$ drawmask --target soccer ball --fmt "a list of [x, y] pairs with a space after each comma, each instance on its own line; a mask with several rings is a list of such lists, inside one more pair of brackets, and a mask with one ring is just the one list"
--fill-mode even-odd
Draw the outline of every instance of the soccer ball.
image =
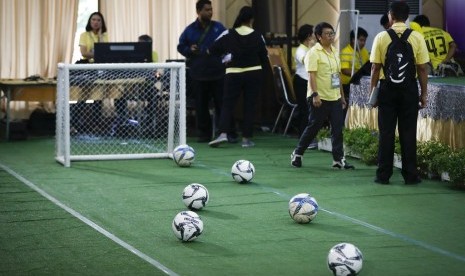
[[255, 170], [254, 166], [250, 161], [246, 160], [237, 160], [233, 165], [231, 169], [231, 173], [234, 180], [239, 183], [246, 183], [251, 181], [254, 176], [255, 172]]
[[361, 271], [363, 263], [363, 257], [361, 251], [357, 247], [350, 243], [339, 243], [331, 248], [328, 255], [328, 268], [332, 271], [334, 276], [355, 276]]
[[195, 152], [193, 148], [185, 144], [176, 147], [173, 151], [173, 158], [176, 164], [181, 167], [187, 167], [191, 165], [194, 161], [195, 157]]
[[182, 199], [184, 203], [189, 209], [194, 210], [199, 210], [206, 206], [209, 200], [209, 195], [208, 191], [204, 185], [196, 183], [192, 183], [185, 187], [182, 194]]
[[182, 211], [176, 215], [173, 221], [172, 225], [172, 229], [176, 237], [181, 240], [186, 242], [194, 240], [203, 233], [203, 223], [199, 216], [195, 212], [191, 211]]
[[289, 214], [293, 220], [299, 223], [303, 224], [311, 222], [316, 216], [318, 211], [318, 204], [316, 200], [307, 193], [300, 193], [291, 198], [289, 202]]

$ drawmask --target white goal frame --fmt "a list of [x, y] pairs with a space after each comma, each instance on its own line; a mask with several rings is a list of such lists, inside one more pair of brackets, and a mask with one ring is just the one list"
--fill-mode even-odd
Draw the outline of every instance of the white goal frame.
[[[186, 83], [185, 64], [180, 62], [171, 62], [167, 63], [129, 63], [107, 64], [72, 64], [58, 63], [56, 110], [56, 129], [55, 160], [66, 167], [70, 167], [72, 161], [103, 160], [140, 159], [151, 158], [172, 158], [172, 151], [177, 145], [186, 144]], [[83, 154], [76, 149], [83, 139], [79, 140], [73, 134], [74, 128], [71, 123], [74, 115], [70, 109], [75, 102], [73, 98], [76, 94], [76, 87], [84, 87], [94, 95], [100, 93], [96, 83], [101, 87], [106, 85], [115, 87], [117, 82], [126, 83], [134, 83], [136, 78], [140, 85], [150, 88], [150, 92], [163, 93], [162, 99], [165, 107], [163, 137], [152, 133], [148, 136], [134, 134], [130, 137], [125, 137], [117, 139], [99, 134], [92, 134], [92, 139], [99, 139], [106, 142], [89, 144]], [[149, 74], [160, 74], [165, 76], [166, 90], [150, 83], [143, 78]], [[98, 94], [99, 100], [110, 104], [114, 109], [114, 98], [107, 93]], [[83, 82], [76, 84], [76, 76], [81, 72], [86, 72], [98, 76], [90, 80], [82, 76], [78, 79]], [[124, 76], [120, 77], [106, 79], [98, 77], [101, 72], [108, 73], [115, 72]], [[127, 85], [123, 88], [118, 88], [120, 93], [130, 93], [143, 90]], [[133, 143], [135, 152], [127, 152], [129, 147], [123, 148], [122, 152], [118, 152], [119, 147]], [[90, 96], [85, 96], [82, 101], [86, 104], [93, 101]], [[112, 152], [102, 150], [102, 145], [111, 145]], [[157, 116], [160, 108], [151, 108], [158, 110], [153, 110], [150, 116]], [[85, 122], [92, 122], [97, 118], [87, 117]], [[124, 101], [128, 106], [131, 101]], [[82, 94], [78, 97], [83, 98]]]

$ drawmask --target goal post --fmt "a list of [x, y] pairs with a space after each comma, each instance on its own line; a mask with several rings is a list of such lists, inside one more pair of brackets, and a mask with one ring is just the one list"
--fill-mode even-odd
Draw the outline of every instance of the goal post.
[[133, 159], [154, 158], [172, 158], [172, 151], [178, 145], [186, 143], [186, 121], [185, 64], [178, 62], [170, 63], [130, 63], [108, 64], [58, 64], [57, 89], [57, 109], [55, 159], [66, 167], [71, 166], [71, 161]]

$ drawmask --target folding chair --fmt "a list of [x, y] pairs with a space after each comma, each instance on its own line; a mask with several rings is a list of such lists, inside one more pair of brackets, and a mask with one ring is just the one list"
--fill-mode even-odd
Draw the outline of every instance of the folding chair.
[[273, 65], [273, 72], [277, 93], [278, 99], [282, 99], [282, 105], [279, 112], [272, 130], [272, 133], [274, 133], [279, 121], [284, 114], [283, 112], [287, 105], [291, 110], [285, 129], [283, 135], [284, 136], [286, 135], [291, 121], [295, 110], [297, 108], [297, 104], [291, 102], [286, 85], [284, 79], [282, 69], [279, 65]]

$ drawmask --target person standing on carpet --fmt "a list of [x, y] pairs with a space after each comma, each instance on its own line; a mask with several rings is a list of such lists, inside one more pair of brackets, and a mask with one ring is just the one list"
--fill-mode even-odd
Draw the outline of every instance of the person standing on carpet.
[[291, 166], [299, 168], [302, 166], [302, 159], [305, 151], [316, 136], [323, 125], [324, 121], [328, 118], [331, 126], [331, 135], [333, 160], [332, 167], [339, 169], [354, 169], [354, 166], [345, 161], [343, 147], [343, 109], [346, 105], [344, 94], [341, 84], [341, 70], [339, 53], [333, 45], [335, 34], [333, 27], [328, 23], [322, 22], [315, 26], [315, 33], [318, 43], [310, 49], [306, 57], [305, 65], [309, 76], [309, 87], [308, 94], [311, 106], [308, 124], [299, 140], [298, 144], [291, 155]]
[[241, 9], [235, 21], [233, 28], [224, 32], [215, 42], [210, 49], [210, 53], [214, 55], [223, 55], [223, 61], [226, 65], [225, 87], [222, 110], [219, 129], [221, 133], [218, 137], [208, 144], [212, 147], [218, 147], [220, 144], [228, 141], [227, 136], [231, 126], [230, 122], [234, 115], [236, 103], [240, 96], [243, 95], [243, 106], [244, 112], [242, 126], [242, 147], [252, 147], [255, 145], [252, 141], [255, 112], [257, 100], [262, 84], [262, 70], [263, 66], [269, 66], [268, 54], [264, 39], [261, 34], [252, 28], [254, 20], [254, 12], [252, 7], [244, 6]]
[[221, 113], [221, 102], [223, 95], [223, 85], [225, 68], [221, 61], [221, 57], [214, 55], [210, 55], [206, 52], [216, 39], [226, 28], [219, 22], [212, 20], [213, 9], [211, 1], [207, 0], [200, 0], [196, 2], [196, 9], [198, 17], [194, 22], [187, 26], [180, 36], [177, 48], [178, 52], [186, 58], [186, 65], [188, 69], [189, 80], [191, 84], [191, 88], [195, 97], [195, 109], [197, 134], [198, 138], [197, 142], [206, 142], [211, 141], [213, 129], [215, 129], [218, 122], [212, 122], [210, 111], [210, 100], [212, 100], [215, 110], [215, 118], [217, 121]]
[[[377, 103], [373, 106], [378, 108], [379, 141], [378, 158], [378, 167], [376, 172], [375, 183], [382, 184], [389, 184], [389, 180], [393, 173], [393, 166], [396, 126], [398, 127], [401, 149], [402, 168], [401, 172], [406, 184], [416, 184], [421, 182], [417, 168], [417, 142], [416, 138], [418, 110], [427, 106], [427, 64], [429, 60], [428, 51], [423, 36], [419, 33], [408, 28], [405, 22], [409, 15], [409, 7], [406, 1], [393, 1], [388, 14], [392, 29], [378, 33], [374, 40], [370, 57], [371, 64], [372, 62], [370, 93], [379, 85]], [[412, 49], [402, 54], [407, 57], [411, 51], [413, 57], [400, 65], [398, 63], [401, 58], [397, 52], [394, 68], [406, 68], [397, 75], [390, 74], [391, 70], [386, 64], [390, 62], [388, 48], [392, 41], [390, 31], [394, 31], [392, 38], [396, 35], [403, 39], [404, 32], [410, 33], [407, 38], [407, 49]], [[396, 77], [400, 75], [405, 79], [405, 83], [401, 88]], [[417, 77], [419, 82], [421, 95], [419, 96]]]

